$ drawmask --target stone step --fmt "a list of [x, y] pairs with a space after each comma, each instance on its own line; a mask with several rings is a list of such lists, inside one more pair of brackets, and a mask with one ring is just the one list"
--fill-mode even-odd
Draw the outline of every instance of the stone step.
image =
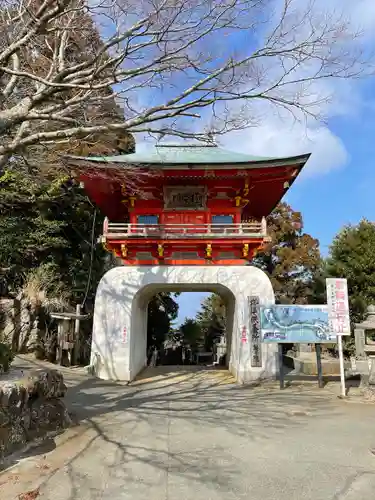
[[[286, 365], [292, 367], [296, 373], [299, 373], [307, 375], [317, 375], [317, 365], [316, 360], [315, 353], [310, 353], [314, 356], [299, 356], [297, 357], [285, 356]], [[340, 375], [339, 359], [331, 359], [333, 360], [322, 359], [322, 371], [323, 375]], [[346, 361], [344, 365], [346, 370], [349, 370], [351, 367], [350, 362]]]

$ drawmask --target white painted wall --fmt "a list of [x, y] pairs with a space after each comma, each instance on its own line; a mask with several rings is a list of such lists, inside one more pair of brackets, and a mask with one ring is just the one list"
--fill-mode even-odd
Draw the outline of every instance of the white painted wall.
[[249, 315], [248, 296], [257, 294], [262, 304], [274, 303], [274, 296], [272, 286], [266, 274], [253, 266], [145, 266], [133, 267], [119, 266], [106, 273], [100, 282], [96, 295], [92, 344], [92, 363], [99, 378], [106, 379], [129, 381], [133, 380], [146, 364], [147, 330], [147, 305], [152, 296], [161, 291], [203, 291], [215, 292], [222, 295], [228, 305], [228, 339], [229, 369], [240, 383], [275, 376], [276, 370], [277, 346], [270, 344], [262, 344], [263, 367], [259, 368], [250, 367], [250, 343], [241, 343], [241, 327], [249, 324]]

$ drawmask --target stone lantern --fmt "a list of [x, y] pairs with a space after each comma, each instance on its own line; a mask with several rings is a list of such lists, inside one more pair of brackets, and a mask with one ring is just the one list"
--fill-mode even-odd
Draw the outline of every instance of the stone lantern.
[[362, 322], [355, 325], [355, 331], [354, 329], [355, 338], [356, 358], [357, 370], [363, 375], [369, 375], [369, 384], [375, 384], [375, 305], [370, 305], [367, 309], [368, 317]]

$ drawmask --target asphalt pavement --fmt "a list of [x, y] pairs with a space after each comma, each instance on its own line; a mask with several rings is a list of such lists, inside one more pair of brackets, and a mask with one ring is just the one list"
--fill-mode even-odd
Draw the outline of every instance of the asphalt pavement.
[[202, 371], [165, 373], [155, 379], [148, 377], [131, 386], [99, 381], [75, 370], [66, 373], [69, 388], [67, 402], [78, 424], [63, 434], [47, 441], [42, 447], [31, 450], [22, 458], [16, 457], [10, 461], [8, 469], [0, 475], [1, 500], [14, 500], [26, 492], [39, 500], [204, 500], [218, 499], [281, 500], [369, 500], [375, 498], [375, 457], [369, 450], [375, 447], [375, 405], [343, 402], [338, 399], [332, 390], [318, 388], [312, 384], [295, 384], [281, 392], [274, 383], [258, 387], [236, 386], [227, 372]]

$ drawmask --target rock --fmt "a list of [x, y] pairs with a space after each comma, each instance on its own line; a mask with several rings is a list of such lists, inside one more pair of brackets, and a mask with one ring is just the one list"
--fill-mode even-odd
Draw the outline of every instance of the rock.
[[364, 387], [361, 392], [362, 392], [362, 395], [366, 401], [371, 402], [375, 402], [375, 392], [374, 388], [370, 387]]
[[12, 423], [12, 425], [9, 430], [8, 439], [8, 445], [14, 447], [19, 447], [19, 445], [24, 445], [26, 442], [26, 431], [24, 427], [23, 426], [21, 421], [16, 421]]
[[11, 418], [9, 412], [5, 409], [0, 407], [0, 429], [9, 425]]
[[16, 383], [9, 383], [3, 385], [0, 389], [0, 408], [8, 408], [10, 412], [17, 413], [22, 412], [22, 411], [28, 400], [28, 393], [27, 389], [23, 386]]
[[375, 384], [375, 357], [371, 355], [370, 360], [370, 368], [368, 384], [374, 386]]
[[41, 369], [29, 373], [28, 377], [19, 383], [28, 388], [29, 397], [35, 396], [49, 398], [60, 397], [64, 397], [67, 389], [64, 383], [62, 373], [57, 370]]
[[62, 398], [66, 393], [67, 388], [64, 383], [63, 376], [58, 370], [41, 369], [30, 373], [22, 378], [11, 383], [7, 382], [0, 384], [0, 459], [5, 455], [25, 445], [29, 441], [36, 437], [40, 437], [51, 431], [61, 430], [71, 425], [71, 420]]
[[30, 419], [29, 430], [38, 432], [45, 430], [58, 429], [62, 429], [67, 427], [72, 423], [63, 401], [57, 398], [49, 399], [39, 399], [39, 398], [31, 402], [30, 409]]
[[17, 419], [9, 422], [6, 426], [0, 426], [0, 459], [4, 456], [20, 448], [26, 444], [27, 438], [27, 433], [25, 428], [24, 428], [20, 419]]

